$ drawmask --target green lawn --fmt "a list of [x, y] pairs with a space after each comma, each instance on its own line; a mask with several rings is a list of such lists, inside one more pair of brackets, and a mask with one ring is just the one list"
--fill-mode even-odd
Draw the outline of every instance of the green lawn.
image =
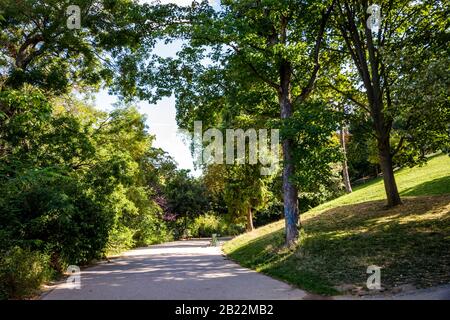
[[376, 179], [354, 189], [353, 193], [338, 198], [321, 205], [301, 215], [302, 229], [298, 247], [291, 249], [284, 249], [284, 221], [273, 223], [235, 238], [224, 245], [224, 251], [228, 256], [242, 265], [291, 283], [310, 292], [329, 295], [342, 293], [344, 288], [349, 291], [364, 288], [367, 277], [366, 270], [369, 265], [380, 265], [382, 286], [388, 290], [400, 285], [411, 284], [417, 287], [426, 287], [450, 282], [450, 158], [444, 154], [430, 158], [429, 163], [421, 167], [406, 168], [396, 172], [396, 179], [404, 204], [393, 209], [385, 209], [383, 180]]

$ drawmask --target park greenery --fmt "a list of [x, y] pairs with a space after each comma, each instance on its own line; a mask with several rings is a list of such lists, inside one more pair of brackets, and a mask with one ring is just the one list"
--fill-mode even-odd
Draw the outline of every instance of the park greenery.
[[[377, 0], [382, 16], [381, 25], [375, 32], [367, 27], [369, 1], [343, 0], [222, 0], [218, 11], [206, 1], [194, 1], [191, 6], [129, 0], [0, 0], [0, 298], [18, 298], [33, 295], [41, 284], [64, 273], [69, 265], [83, 265], [128, 249], [188, 237], [210, 237], [213, 233], [232, 236], [249, 231], [226, 245], [226, 253], [243, 264], [291, 282], [313, 292], [335, 294], [337, 284], [358, 282], [355, 270], [368, 261], [369, 246], [390, 266], [386, 284], [412, 281], [431, 286], [448, 280], [450, 264], [448, 238], [449, 165], [450, 137], [448, 22], [449, 7], [444, 0]], [[281, 129], [281, 167], [270, 175], [260, 175], [260, 164], [201, 164], [202, 174], [199, 178], [177, 167], [177, 163], [163, 150], [157, 148], [137, 104], [139, 100], [152, 103], [171, 95], [175, 96], [178, 127], [193, 131], [195, 121], [202, 121], [204, 128]], [[97, 110], [90, 97], [102, 88], [122, 99], [109, 111]], [[182, 40], [182, 48], [172, 57], [159, 56], [155, 44]], [[78, 5], [81, 11], [81, 29], [67, 28], [67, 6]], [[400, 265], [414, 256], [406, 275]], [[422, 267], [430, 272], [416, 272]]]
[[302, 214], [303, 224], [299, 246], [288, 248], [283, 246], [284, 240], [283, 221], [274, 222], [235, 238], [224, 245], [224, 252], [232, 259], [243, 265], [287, 282], [311, 292], [324, 295], [351, 294], [367, 295], [371, 293], [366, 287], [367, 276], [366, 271], [369, 265], [381, 266], [382, 290], [389, 293], [399, 292], [405, 287], [422, 288], [448, 284], [450, 280], [450, 240], [449, 236], [450, 224], [449, 206], [450, 198], [450, 158], [446, 155], [432, 156], [427, 164], [421, 167], [405, 168], [394, 172], [404, 204], [387, 209], [383, 206], [385, 194], [382, 177], [355, 187], [353, 192], [324, 203]]

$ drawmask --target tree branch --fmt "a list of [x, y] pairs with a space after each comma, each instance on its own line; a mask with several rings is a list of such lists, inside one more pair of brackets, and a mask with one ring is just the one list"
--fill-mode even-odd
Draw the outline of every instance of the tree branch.
[[346, 98], [354, 103], [366, 111], [370, 114], [370, 110], [366, 105], [359, 101], [354, 98], [349, 92], [345, 92], [339, 89], [331, 84], [328, 84], [328, 86], [345, 97]]
[[[252, 63], [248, 61], [244, 58], [243, 61], [246, 65], [248, 65], [254, 74], [264, 82], [279, 92], [280, 86], [274, 82], [260, 74], [257, 69]], [[242, 55], [242, 51], [237, 47], [229, 43], [225, 44], [229, 46], [237, 53], [237, 54]]]
[[320, 68], [319, 58], [320, 48], [324, 36], [326, 25], [336, 0], [334, 0], [330, 6], [327, 10], [323, 12], [318, 34], [316, 40], [314, 48], [313, 53], [314, 66], [309, 80], [306, 86], [302, 90], [300, 94], [293, 100], [295, 104], [301, 101], [303, 101], [309, 96], [313, 89], [317, 76], [318, 72]]

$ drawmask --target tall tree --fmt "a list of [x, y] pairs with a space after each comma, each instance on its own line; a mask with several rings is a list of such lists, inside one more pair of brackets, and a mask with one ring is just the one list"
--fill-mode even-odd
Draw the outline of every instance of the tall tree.
[[170, 209], [177, 217], [177, 219], [182, 219], [183, 225], [182, 232], [180, 235], [184, 236], [188, 226], [189, 221], [205, 212], [209, 209], [209, 204], [208, 197], [205, 186], [200, 179], [190, 176], [189, 170], [177, 170], [172, 175], [172, 176], [165, 186], [165, 194], [168, 200], [168, 205]]
[[[211, 105], [209, 109], [202, 109], [203, 113], [208, 112], [210, 121], [217, 118], [218, 114], [213, 105], [223, 105], [222, 95], [232, 92], [231, 87], [245, 82], [249, 92], [259, 92], [260, 100], [265, 100], [265, 104], [247, 107], [256, 109], [265, 106], [268, 110], [259, 110], [264, 116], [274, 118], [272, 106], [277, 105], [278, 117], [285, 121], [289, 120], [298, 106], [307, 101], [313, 90], [320, 67], [321, 48], [326, 32], [326, 24], [332, 9], [332, 0], [319, 3], [312, 1], [228, 1], [222, 1], [221, 11], [216, 12], [205, 2], [197, 3], [187, 12], [188, 25], [180, 27], [181, 35], [190, 41], [176, 59], [165, 61], [159, 60], [145, 69], [142, 78], [147, 83], [153, 81], [153, 85], [159, 89], [159, 94], [174, 92], [177, 98], [178, 120], [200, 108], [194, 102]], [[287, 134], [282, 137], [283, 159], [283, 183], [284, 213], [286, 228], [286, 246], [295, 243], [298, 237], [299, 218], [298, 209], [298, 189], [292, 180], [295, 173], [295, 165], [293, 157], [294, 144], [292, 135]], [[212, 62], [207, 66], [201, 61], [207, 56]], [[212, 97], [211, 101], [204, 101]]]
[[[411, 140], [410, 146], [414, 145], [413, 141], [415, 136], [427, 141], [442, 142], [446, 135], [442, 119], [428, 117], [427, 122], [432, 123], [436, 133], [426, 138], [424, 134], [418, 134], [419, 130], [413, 130], [414, 126], [423, 127], [425, 122], [423, 115], [429, 114], [426, 110], [440, 108], [441, 104], [418, 104], [422, 109], [417, 113], [406, 115], [402, 112], [407, 105], [399, 99], [403, 96], [399, 84], [403, 82], [403, 90], [409, 86], [403, 80], [408, 77], [413, 85], [415, 81], [409, 76], [416, 68], [405, 68], [409, 59], [406, 51], [414, 57], [417, 64], [422, 58], [432, 63], [443, 49], [445, 34], [445, 17], [448, 12], [442, 1], [397, 1], [393, 0], [377, 1], [380, 11], [374, 12], [370, 10], [368, 1], [337, 0], [335, 14], [333, 18], [334, 24], [341, 34], [343, 42], [361, 82], [354, 81], [351, 90], [346, 90], [345, 94], [355, 105], [364, 110], [370, 115], [374, 136], [377, 142], [378, 157], [383, 176], [388, 206], [395, 206], [401, 203], [393, 168], [393, 158], [404, 146], [405, 140]], [[391, 134], [394, 127], [403, 127], [403, 137], [399, 139], [397, 146], [391, 146]], [[367, 20], [374, 18], [378, 13], [382, 19], [378, 30], [368, 28]], [[354, 88], [359, 89], [361, 83], [364, 89], [365, 100], [360, 100], [350, 93]], [[448, 80], [434, 78], [434, 84], [442, 87]], [[423, 48], [429, 48], [432, 53], [428, 52]], [[448, 120], [448, 113], [444, 118]]]

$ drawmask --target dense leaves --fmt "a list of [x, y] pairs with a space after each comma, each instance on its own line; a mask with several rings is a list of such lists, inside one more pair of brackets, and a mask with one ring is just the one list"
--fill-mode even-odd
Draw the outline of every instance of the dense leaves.
[[[286, 245], [297, 242], [299, 224], [298, 213], [342, 193], [341, 162], [347, 159], [352, 180], [382, 172], [389, 206], [401, 203], [393, 173], [393, 168], [426, 162], [430, 153], [449, 150], [449, 104], [448, 7], [441, 1], [380, 0], [383, 26], [374, 34], [366, 26], [368, 1], [327, 0], [317, 1], [266, 0], [260, 1], [222, 1], [218, 12], [206, 0], [184, 7], [126, 0], [86, 1], [27, 0], [23, 1], [0, 0], [0, 235], [0, 296], [21, 295], [19, 288], [24, 266], [35, 265], [29, 284], [39, 284], [47, 276], [48, 266], [60, 272], [69, 264], [79, 264], [138, 245], [146, 245], [188, 235], [191, 230], [197, 235], [226, 230], [234, 234], [245, 224], [247, 229], [284, 216], [286, 221]], [[167, 153], [152, 146], [153, 138], [147, 131], [146, 120], [129, 102], [136, 98], [154, 102], [169, 94], [176, 97], [177, 121], [180, 127], [192, 130], [196, 121], [203, 121], [203, 130], [213, 127], [224, 133], [228, 129], [281, 129], [282, 167], [266, 177], [260, 174], [260, 164], [202, 164], [203, 177], [195, 178], [187, 171], [177, 169], [177, 165]], [[79, 97], [103, 86], [125, 100], [110, 112], [98, 111]], [[153, 50], [157, 41], [182, 40], [182, 49], [172, 57], [161, 57]], [[81, 28], [77, 30], [66, 28], [68, 4], [80, 5], [82, 14]], [[348, 126], [341, 140], [348, 144], [344, 155], [336, 133]]]
[[[79, 102], [77, 110], [56, 111], [53, 103], [48, 101], [38, 89], [26, 88], [20, 91], [2, 91], [1, 96], [2, 105], [14, 113], [3, 121], [0, 136], [2, 140], [1, 187], [3, 196], [0, 204], [2, 231], [2, 250], [16, 244], [50, 252], [56, 256], [58, 264], [70, 263], [75, 264], [82, 263], [101, 256], [109, 245], [110, 250], [128, 248], [136, 242], [145, 244], [164, 240], [167, 235], [159, 217], [160, 208], [152, 199], [152, 191], [146, 182], [157, 172], [144, 171], [142, 166], [147, 160], [152, 138], [145, 130], [144, 118], [133, 108], [116, 109], [108, 115], [97, 111]], [[118, 238], [116, 229], [127, 235], [128, 239]]]

